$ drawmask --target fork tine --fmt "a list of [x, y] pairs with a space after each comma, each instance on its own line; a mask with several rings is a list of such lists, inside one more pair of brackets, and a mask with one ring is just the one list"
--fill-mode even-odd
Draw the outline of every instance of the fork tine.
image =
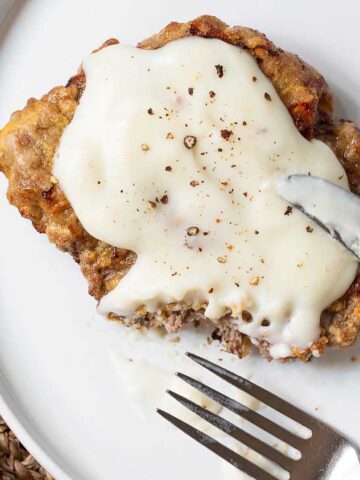
[[172, 391], [167, 391], [167, 393], [184, 406], [203, 419], [245, 445], [288, 471], [290, 471], [293, 461], [288, 457], [284, 455], [272, 447], [223, 418], [203, 408], [195, 403]]
[[195, 440], [240, 470], [258, 480], [276, 480], [276, 478], [238, 454], [209, 436], [168, 413], [158, 408], [157, 411], [161, 416]]
[[187, 352], [186, 355], [194, 361], [229, 383], [256, 398], [269, 406], [310, 429], [312, 429], [322, 423], [295, 406], [244, 378], [233, 373], [209, 361], [191, 353]]
[[205, 395], [241, 417], [277, 438], [301, 451], [302, 447], [304, 446], [305, 440], [293, 434], [284, 428], [240, 403], [190, 377], [181, 373], [175, 373], [178, 377]]

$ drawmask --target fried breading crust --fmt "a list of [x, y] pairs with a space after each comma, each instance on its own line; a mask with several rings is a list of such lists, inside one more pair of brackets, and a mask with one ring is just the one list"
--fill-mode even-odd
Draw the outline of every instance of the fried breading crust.
[[[24, 217], [30, 219], [39, 232], [46, 233], [50, 241], [63, 251], [69, 252], [80, 265], [81, 269], [89, 284], [89, 293], [98, 300], [114, 288], [137, 259], [133, 252], [113, 247], [92, 237], [83, 228], [52, 173], [53, 158], [64, 129], [71, 121], [86, 83], [84, 72], [80, 68], [79, 72], [71, 78], [65, 87], [56, 87], [39, 100], [30, 99], [24, 109], [13, 114], [9, 122], [0, 132], [0, 168], [9, 180], [7, 195], [10, 203], [16, 206]], [[348, 174], [352, 191], [360, 195], [360, 131], [352, 122], [342, 121], [336, 123], [333, 117], [332, 97], [324, 78], [313, 68], [296, 56], [278, 48], [262, 34], [252, 29], [241, 27], [230, 27], [215, 17], [203, 16], [187, 23], [171, 23], [159, 33], [140, 43], [137, 47], [145, 49], [156, 49], [171, 41], [193, 35], [219, 39], [247, 50], [257, 61], [262, 70], [272, 82], [291, 115], [298, 130], [308, 139], [315, 137], [323, 140], [332, 148]], [[323, 314], [323, 334], [316, 346], [304, 351], [294, 351], [294, 356], [305, 360], [311, 357], [313, 350], [322, 351], [326, 343], [341, 346], [349, 346], [355, 341], [360, 329], [360, 277], [357, 278], [347, 293]], [[127, 325], [142, 328], [164, 325], [168, 331], [176, 331], [187, 322], [202, 319], [203, 309], [195, 311], [188, 305], [169, 305], [154, 314], [139, 311], [131, 318], [123, 319], [110, 315], [110, 319], [120, 320]], [[226, 348], [240, 357], [249, 351], [249, 340], [234, 329], [231, 317], [227, 316], [217, 321], [217, 337], [222, 339]], [[258, 348], [267, 356], [267, 346], [261, 343]], [[118, 41], [111, 39], [99, 48], [104, 48]]]

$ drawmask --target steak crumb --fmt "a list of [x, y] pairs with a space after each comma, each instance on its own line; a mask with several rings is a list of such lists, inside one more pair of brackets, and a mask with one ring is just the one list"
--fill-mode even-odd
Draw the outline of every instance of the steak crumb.
[[218, 64], [219, 65], [215, 65], [216, 71], [219, 78], [222, 78], [224, 74], [224, 71], [223, 66]]

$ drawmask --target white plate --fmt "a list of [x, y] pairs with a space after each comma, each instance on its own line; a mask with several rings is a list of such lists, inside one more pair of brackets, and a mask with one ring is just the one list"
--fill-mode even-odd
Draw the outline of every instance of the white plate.
[[[94, 301], [86, 295], [86, 284], [72, 258], [57, 251], [9, 206], [5, 198], [6, 182], [0, 178], [0, 411], [28, 448], [58, 480], [109, 480], [121, 478], [128, 480], [156, 480], [194, 478], [221, 479], [233, 474], [215, 457], [151, 413], [155, 396], [139, 387], [138, 394], [148, 397], [141, 416], [130, 400], [122, 357], [129, 349], [137, 359], [145, 350], [143, 364], [150, 363], [159, 343], [168, 348], [156, 362], [178, 356], [188, 343], [170, 344], [165, 340], [132, 341], [119, 326], [105, 321], [96, 314]], [[302, 1], [299, 7], [285, 0], [240, 2], [229, 0], [184, 0], [177, 2], [162, 0], [124, 2], [105, 0], [60, 1], [30, 0], [26, 2], [17, 0], [0, 27], [0, 125], [4, 124], [12, 111], [23, 106], [29, 96], [39, 96], [53, 86], [64, 82], [76, 70], [80, 60], [92, 49], [111, 36], [132, 44], [156, 31], [172, 20], [184, 21], [203, 13], [216, 14], [229, 23], [256, 27], [284, 48], [296, 52], [319, 69], [325, 75], [337, 97], [340, 115], [360, 121], [359, 97], [360, 57], [356, 54], [360, 8], [357, 2]], [[351, 362], [349, 358], [360, 354], [359, 344], [350, 350], [328, 352], [328, 356], [308, 365], [294, 364], [285, 365], [269, 364], [255, 356], [244, 361], [230, 360], [231, 368], [249, 376], [331, 423], [360, 443], [360, 417], [358, 408], [360, 397], [360, 361]], [[158, 376], [160, 388], [169, 378]], [[0, 7], [5, 8], [10, 1], [0, 0]], [[138, 376], [135, 368], [130, 375]], [[199, 347], [203, 354], [209, 350]]]

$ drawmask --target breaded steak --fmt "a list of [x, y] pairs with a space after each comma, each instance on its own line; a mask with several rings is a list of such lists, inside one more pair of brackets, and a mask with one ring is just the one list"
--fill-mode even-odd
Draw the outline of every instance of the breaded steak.
[[[99, 300], [113, 289], [136, 261], [136, 254], [107, 244], [94, 238], [84, 230], [52, 173], [53, 158], [65, 127], [70, 123], [86, 84], [85, 75], [80, 67], [79, 73], [71, 78], [65, 87], [56, 87], [39, 100], [30, 99], [24, 109], [13, 114], [9, 122], [0, 132], [0, 168], [9, 180], [8, 195], [9, 202], [17, 207], [22, 215], [32, 221], [34, 227], [49, 238], [58, 248], [71, 254], [80, 267], [89, 284], [89, 293]], [[189, 36], [215, 38], [247, 50], [256, 60], [262, 71], [271, 81], [291, 115], [298, 130], [307, 139], [318, 138], [329, 145], [347, 172], [351, 189], [355, 194], [360, 194], [360, 132], [356, 125], [349, 121], [336, 121], [333, 117], [332, 97], [324, 78], [313, 68], [294, 55], [279, 49], [261, 33], [245, 27], [229, 27], [215, 17], [203, 16], [184, 24], [171, 23], [159, 33], [140, 43], [137, 47], [145, 49], [157, 49], [171, 41]], [[354, 344], [360, 329], [360, 280], [359, 275], [345, 295], [324, 312], [322, 319], [322, 336], [317, 344], [306, 350], [293, 351], [293, 355], [304, 360], [311, 358], [313, 351], [321, 352], [326, 344], [344, 347]], [[110, 314], [111, 319], [139, 328], [163, 326], [169, 331], [176, 332], [186, 323], [204, 319], [204, 309], [193, 310], [192, 305], [171, 304], [153, 314], [139, 312], [131, 317], [120, 318]], [[249, 339], [234, 328], [230, 313], [217, 321], [213, 337], [222, 341], [226, 349], [240, 356], [245, 355], [249, 349]], [[258, 345], [260, 350], [267, 357], [269, 344], [263, 342]], [[118, 41], [110, 40], [100, 48], [104, 48]]]

